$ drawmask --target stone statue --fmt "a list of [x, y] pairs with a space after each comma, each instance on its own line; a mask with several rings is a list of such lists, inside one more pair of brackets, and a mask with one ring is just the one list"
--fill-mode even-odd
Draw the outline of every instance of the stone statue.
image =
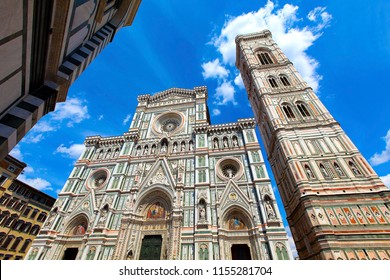
[[238, 142], [236, 137], [234, 137], [233, 140], [233, 145], [234, 147], [238, 147]]
[[224, 147], [228, 147], [228, 142], [226, 138], [225, 139], [224, 137], [223, 142]]
[[270, 201], [268, 200], [267, 199], [265, 206], [268, 218], [268, 219], [275, 218], [275, 213], [272, 206]]
[[201, 220], [205, 220], [206, 218], [206, 212], [205, 207], [204, 205], [200, 205], [199, 208], [199, 219]]
[[163, 153], [165, 153], [167, 149], [167, 147], [165, 143], [162, 143], [161, 150], [159, 150]]
[[218, 138], [217, 140], [215, 137], [214, 142], [214, 148], [219, 148]]

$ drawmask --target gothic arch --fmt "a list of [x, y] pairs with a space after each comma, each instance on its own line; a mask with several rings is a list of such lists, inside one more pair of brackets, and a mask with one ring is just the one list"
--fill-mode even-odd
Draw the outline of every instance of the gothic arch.
[[249, 217], [251, 217], [251, 214], [245, 209], [239, 206], [235, 205], [233, 205], [225, 210], [223, 214], [221, 216], [222, 225], [219, 225], [225, 229], [229, 229], [229, 224], [228, 224], [231, 219], [235, 217], [239, 218], [244, 223], [245, 227], [246, 230], [250, 229], [254, 227], [253, 220]]
[[155, 184], [142, 194], [137, 200], [135, 204], [135, 208], [138, 214], [144, 217], [148, 208], [149, 207], [154, 203], [158, 201], [164, 205], [162, 205], [166, 210], [167, 211], [171, 211], [172, 207], [173, 204], [174, 206], [174, 198], [172, 193], [166, 190], [166, 187], [158, 184]]
[[65, 235], [83, 235], [87, 232], [89, 223], [89, 219], [87, 215], [83, 213], [79, 213], [81, 214], [78, 214], [72, 218], [70, 220], [65, 227], [66, 229], [64, 232]]

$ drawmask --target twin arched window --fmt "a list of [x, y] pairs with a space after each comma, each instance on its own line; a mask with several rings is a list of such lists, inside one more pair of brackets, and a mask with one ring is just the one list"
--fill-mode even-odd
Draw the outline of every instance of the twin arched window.
[[295, 119], [295, 116], [291, 107], [289, 104], [283, 104], [282, 106], [283, 110], [287, 117], [287, 118], [291, 119]]
[[269, 83], [272, 88], [278, 88], [280, 84], [280, 82], [283, 86], [288, 87], [286, 86], [291, 86], [291, 83], [289, 79], [286, 75], [282, 74], [280, 75], [279, 76], [279, 82], [278, 79], [274, 76], [268, 76], [267, 78]]
[[[311, 117], [311, 115], [308, 109], [307, 108], [306, 104], [300, 101], [299, 101], [295, 104], [302, 117], [305, 118]], [[283, 103], [282, 106], [282, 108], [284, 112], [288, 119], [294, 119], [296, 118], [293, 110], [291, 105], [287, 103]]]

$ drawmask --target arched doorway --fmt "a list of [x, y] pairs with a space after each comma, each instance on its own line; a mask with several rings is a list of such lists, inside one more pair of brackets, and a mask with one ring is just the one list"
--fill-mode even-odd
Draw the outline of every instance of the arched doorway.
[[220, 259], [235, 260], [245, 260], [258, 259], [259, 255], [256, 249], [256, 243], [255, 236], [253, 228], [251, 221], [248, 217], [247, 213], [239, 207], [233, 207], [224, 213], [222, 220], [222, 227], [220, 230], [221, 243], [223, 255]]
[[134, 258], [141, 260], [162, 260], [169, 259], [169, 250], [172, 239], [172, 234], [171, 230], [172, 226], [172, 204], [171, 200], [165, 192], [156, 188], [155, 190], [145, 195], [138, 207], [137, 207], [140, 219], [138, 222], [139, 235], [138, 242], [134, 243], [132, 247], [136, 253]]
[[71, 220], [68, 225], [64, 233], [69, 236], [68, 237], [64, 245], [62, 257], [63, 260], [76, 260], [83, 242], [84, 235], [87, 231], [88, 227], [88, 220], [86, 216], [81, 214]]

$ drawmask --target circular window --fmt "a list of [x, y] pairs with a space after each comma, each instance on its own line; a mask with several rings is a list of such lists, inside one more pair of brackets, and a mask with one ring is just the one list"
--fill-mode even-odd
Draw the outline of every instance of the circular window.
[[236, 175], [238, 170], [237, 170], [236, 166], [235, 166], [231, 164], [226, 164], [228, 165], [223, 166], [222, 172], [224, 176], [228, 178], [232, 178]]
[[243, 167], [241, 162], [235, 158], [231, 157], [226, 157], [228, 158], [223, 158], [218, 161], [216, 165], [217, 167], [217, 174], [220, 178], [224, 180], [233, 179], [239, 179], [243, 174]]
[[180, 124], [178, 121], [179, 120], [173, 119], [169, 119], [165, 121], [162, 125], [162, 130], [166, 132], [171, 132], [175, 130]]
[[87, 181], [87, 187], [91, 189], [97, 189], [101, 188], [107, 183], [108, 179], [108, 171], [105, 169], [101, 169], [92, 173]]
[[178, 112], [169, 112], [164, 114], [157, 116], [153, 123], [152, 128], [153, 132], [157, 134], [161, 134], [166, 133], [170, 134], [176, 132], [182, 128], [184, 124], [184, 116], [182, 113]]

